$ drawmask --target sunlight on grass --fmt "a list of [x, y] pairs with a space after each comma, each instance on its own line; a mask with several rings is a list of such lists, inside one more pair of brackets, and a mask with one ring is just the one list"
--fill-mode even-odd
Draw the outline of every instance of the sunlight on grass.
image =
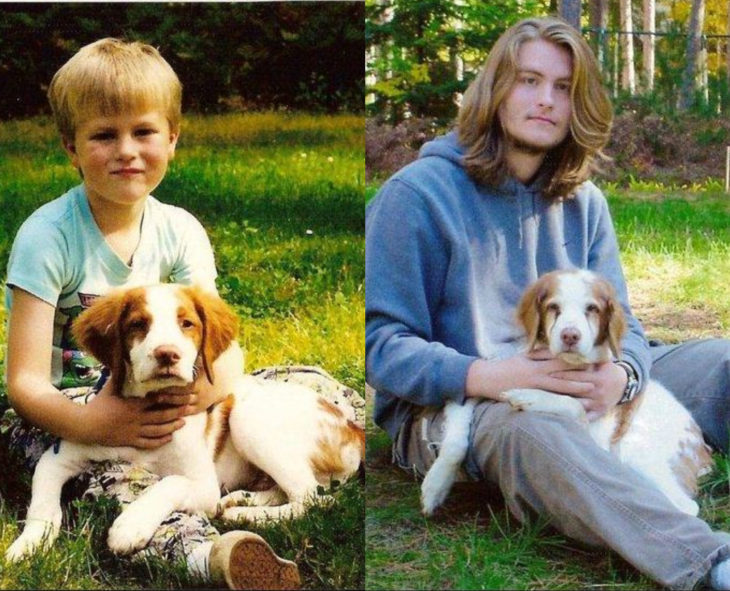
[[246, 367], [250, 371], [266, 366], [294, 364], [317, 365], [337, 376], [345, 383], [360, 392], [364, 392], [364, 298], [334, 300], [328, 298], [319, 306], [304, 310], [300, 314], [282, 318], [242, 319], [243, 345], [246, 354]]
[[[364, 118], [345, 114], [332, 116], [269, 112], [186, 118], [178, 151], [164, 181], [153, 193], [161, 201], [186, 208], [204, 224], [215, 250], [220, 294], [238, 311], [242, 329], [239, 339], [247, 352], [246, 369], [285, 364], [322, 366], [331, 375], [361, 393], [364, 389]], [[75, 501], [66, 509], [62, 534], [49, 555], [40, 554], [29, 563], [7, 568], [1, 556], [18, 533], [17, 519], [24, 514], [29, 488], [23, 472], [0, 479], [0, 485], [0, 551], [0, 589], [81, 588], [189, 588], [203, 585], [187, 576], [184, 568], [159, 559], [139, 563], [112, 555], [106, 548], [106, 531], [118, 508], [98, 501]], [[298, 521], [259, 528], [280, 555], [298, 560], [305, 588], [332, 589], [363, 588], [364, 490], [356, 478], [338, 489], [335, 504]], [[3, 182], [3, 214], [0, 218], [0, 259], [4, 277], [10, 246], [20, 224], [33, 210], [81, 182], [58, 143], [55, 129], [47, 118], [0, 123], [0, 178]], [[4, 307], [0, 299], [0, 371], [3, 366], [5, 336]], [[0, 413], [7, 407], [4, 384], [0, 389]], [[0, 448], [0, 460], [9, 460]]]

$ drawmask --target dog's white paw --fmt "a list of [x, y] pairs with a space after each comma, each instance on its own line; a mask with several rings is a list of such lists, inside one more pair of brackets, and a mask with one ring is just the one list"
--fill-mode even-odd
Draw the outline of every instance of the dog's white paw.
[[555, 414], [572, 418], [577, 421], [586, 424], [588, 423], [585, 409], [578, 399], [565, 395], [555, 394], [540, 390], [532, 389], [514, 389], [504, 393], [502, 398], [508, 402], [517, 410]]
[[11, 546], [5, 551], [5, 559], [7, 563], [15, 563], [21, 561], [32, 553], [38, 545], [38, 543], [32, 543], [23, 539], [21, 536], [11, 544]]
[[21, 561], [32, 554], [40, 545], [40, 541], [34, 541], [26, 539], [22, 536], [21, 536], [11, 544], [11, 546], [5, 551], [5, 560], [9, 563], [15, 563]]
[[143, 520], [136, 517], [132, 511], [124, 511], [117, 518], [109, 529], [107, 542], [110, 549], [117, 554], [129, 554], [139, 549], [143, 548], [147, 544], [154, 534], [157, 524], [148, 520]]
[[429, 472], [422, 483], [421, 490], [421, 497], [422, 513], [427, 516], [431, 516], [434, 512], [445, 500], [449, 492], [449, 488], [444, 486], [441, 482], [436, 482], [435, 478], [429, 476], [433, 473]]
[[269, 506], [280, 505], [286, 503], [287, 499], [285, 494], [277, 487], [264, 491], [248, 491], [238, 490], [223, 496], [217, 504], [217, 514], [221, 515], [227, 508], [236, 507]]
[[544, 395], [539, 391], [528, 389], [516, 389], [507, 391], [503, 394], [503, 398], [516, 410], [525, 411], [530, 410], [534, 407], [539, 407], [543, 401]]
[[6, 551], [5, 556], [5, 560], [9, 563], [19, 562], [40, 549], [44, 549], [50, 546], [57, 537], [59, 528], [54, 523], [37, 521], [27, 524], [23, 532], [11, 545]]
[[300, 501], [287, 503], [283, 505], [275, 506], [253, 506], [243, 507], [239, 506], [229, 507], [223, 511], [221, 519], [232, 522], [238, 522], [242, 521], [259, 525], [282, 521], [297, 518], [303, 515], [308, 507], [314, 504], [328, 506], [334, 503], [334, 497], [325, 495], [310, 499], [306, 502]]
[[[425, 475], [421, 485], [421, 497], [422, 513], [427, 516], [431, 516], [438, 507], [443, 504], [450, 491], [459, 471], [462, 454], [455, 449], [450, 451], [455, 452], [453, 458], [448, 454], [440, 455]], [[465, 448], [463, 456], [466, 452]]]

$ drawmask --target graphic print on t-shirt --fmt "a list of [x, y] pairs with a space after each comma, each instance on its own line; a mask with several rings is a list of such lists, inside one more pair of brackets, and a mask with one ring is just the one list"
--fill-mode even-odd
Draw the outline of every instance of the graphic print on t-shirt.
[[101, 376], [102, 366], [93, 356], [87, 354], [80, 350], [71, 333], [71, 327], [75, 319], [86, 309], [87, 309], [99, 295], [85, 294], [78, 292], [80, 305], [58, 309], [67, 318], [63, 328], [60, 346], [62, 350], [62, 378], [59, 386], [62, 389], [95, 385]]

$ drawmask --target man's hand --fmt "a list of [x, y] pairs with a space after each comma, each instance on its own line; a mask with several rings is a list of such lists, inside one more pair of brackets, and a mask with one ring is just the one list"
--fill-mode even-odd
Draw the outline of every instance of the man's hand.
[[555, 379], [585, 382], [592, 385], [591, 389], [583, 395], [578, 395], [585, 409], [589, 421], [597, 419], [616, 405], [621, 398], [629, 378], [623, 369], [612, 362], [606, 362], [593, 365], [587, 368], [556, 372], [552, 374]]
[[566, 372], [576, 367], [554, 357], [548, 350], [540, 350], [526, 354], [519, 354], [504, 360], [488, 360], [480, 359], [472, 363], [467, 374], [466, 392], [468, 397], [483, 397], [498, 400], [502, 399], [502, 393], [512, 389], [523, 388], [531, 388], [580, 397], [589, 395], [595, 386], [591, 383], [581, 381], [575, 376], [559, 378], [554, 375], [559, 372]]
[[467, 377], [467, 396], [483, 397], [500, 400], [502, 393], [512, 389], [523, 388], [533, 388], [578, 398], [584, 406], [588, 419], [593, 420], [601, 416], [616, 404], [620, 399], [627, 383], [626, 371], [610, 362], [598, 364], [575, 366], [555, 357], [545, 348], [525, 354], [519, 354], [504, 360], [478, 360], [471, 365]]

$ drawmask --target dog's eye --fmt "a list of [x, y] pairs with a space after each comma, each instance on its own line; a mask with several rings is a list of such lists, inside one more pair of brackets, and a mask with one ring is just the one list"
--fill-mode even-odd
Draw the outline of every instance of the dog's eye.
[[147, 324], [145, 319], [139, 318], [141, 319], [136, 319], [129, 322], [128, 326], [129, 330], [140, 331], [146, 330]]
[[179, 321], [181, 328], [185, 329], [189, 329], [194, 327], [196, 323], [186, 318], [184, 318]]
[[553, 312], [556, 314], [560, 314], [560, 307], [557, 303], [553, 302], [551, 302], [546, 307], [548, 311]]
[[586, 313], [597, 313], [600, 311], [598, 306], [595, 304], [588, 304], [586, 307]]

